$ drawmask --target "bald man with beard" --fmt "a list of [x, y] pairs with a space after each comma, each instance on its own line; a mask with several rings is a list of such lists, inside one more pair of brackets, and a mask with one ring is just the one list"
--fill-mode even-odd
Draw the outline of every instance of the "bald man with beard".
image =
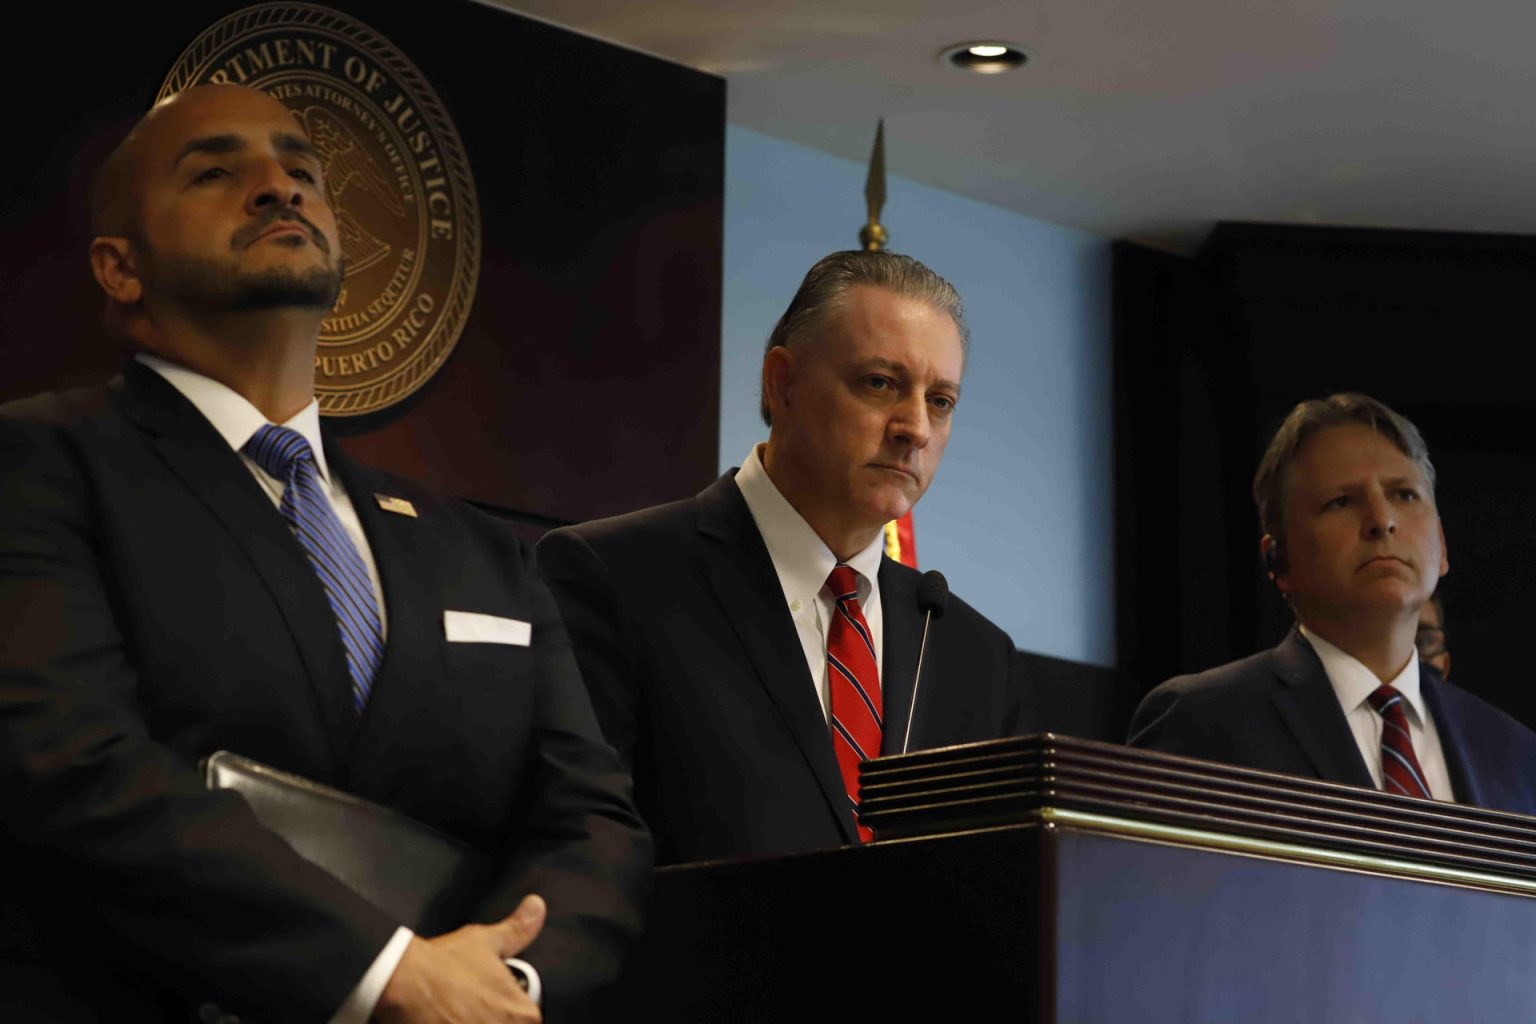
[[[90, 266], [135, 357], [109, 387], [40, 396], [0, 408], [0, 803], [0, 835], [15, 897], [2, 916], [14, 948], [0, 967], [0, 1013], [6, 1020], [195, 1019], [382, 1021], [537, 1020], [541, 1012], [502, 960], [541, 982], [551, 1014], [577, 1007], [617, 973], [623, 951], [638, 933], [650, 842], [627, 797], [628, 778], [601, 737], [552, 599], [524, 546], [500, 523], [457, 502], [348, 460], [322, 429], [313, 395], [317, 333], [343, 279], [335, 214], [327, 203], [322, 163], [289, 110], [260, 91], [216, 85], [188, 91], [153, 109], [106, 162], [96, 196]], [[488, 852], [497, 867], [455, 932], [419, 937], [303, 859], [232, 794], [206, 790], [196, 765], [223, 748], [393, 808]], [[500, 625], [492, 637], [455, 632], [466, 613]]]

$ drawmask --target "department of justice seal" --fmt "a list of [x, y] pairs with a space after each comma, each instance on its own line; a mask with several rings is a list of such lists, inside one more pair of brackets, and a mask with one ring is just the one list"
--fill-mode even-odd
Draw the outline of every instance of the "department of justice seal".
[[163, 84], [156, 101], [200, 83], [234, 83], [263, 90], [292, 109], [322, 157], [329, 198], [337, 218], [346, 274], [340, 296], [322, 326], [316, 360], [316, 392], [323, 415], [360, 415], [390, 406], [425, 384], [449, 356], [467, 319], [479, 275], [480, 220], [474, 183], [458, 133], [433, 90], [414, 64], [381, 35], [345, 13], [307, 3], [264, 3], [239, 10], [206, 28], [182, 53]]

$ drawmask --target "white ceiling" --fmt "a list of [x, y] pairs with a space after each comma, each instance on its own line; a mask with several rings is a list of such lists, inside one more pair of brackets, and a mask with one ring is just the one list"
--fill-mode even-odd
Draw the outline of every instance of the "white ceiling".
[[[1536, 54], [1536, 2], [1518, 0], [1037, 0], [497, 0], [505, 7], [727, 77], [730, 122], [859, 161], [867, 160], [876, 117], [885, 116], [889, 171], [1043, 219], [1181, 251], [1192, 250], [1216, 220], [1240, 220], [1536, 234]], [[948, 44], [992, 37], [1015, 42], [1032, 56], [1025, 69], [983, 77], [942, 66], [937, 57]]]

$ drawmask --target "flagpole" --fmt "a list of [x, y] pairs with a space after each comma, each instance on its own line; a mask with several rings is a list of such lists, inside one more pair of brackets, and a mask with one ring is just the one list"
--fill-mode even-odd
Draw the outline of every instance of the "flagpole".
[[[878, 121], [864, 191], [867, 208], [867, 221], [858, 232], [860, 245], [866, 251], [876, 252], [884, 250], [889, 240], [889, 234], [879, 220], [886, 200], [885, 152], [883, 122], [882, 118]], [[899, 519], [886, 523], [884, 530], [886, 554], [892, 559], [915, 569], [917, 562], [912, 514], [910, 510]]]

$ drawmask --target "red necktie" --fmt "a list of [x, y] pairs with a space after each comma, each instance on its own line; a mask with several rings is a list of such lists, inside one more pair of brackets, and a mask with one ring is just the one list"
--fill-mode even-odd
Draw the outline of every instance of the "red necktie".
[[1383, 787], [1386, 791], [1424, 799], [1432, 798], [1422, 770], [1413, 750], [1402, 694], [1390, 685], [1382, 685], [1368, 696], [1369, 703], [1382, 716], [1381, 759]]
[[[883, 727], [878, 665], [870, 632], [857, 597], [857, 575], [851, 567], [838, 564], [829, 576], [828, 583], [835, 605], [827, 637], [827, 660], [834, 748], [848, 799], [856, 812], [858, 802], [859, 763], [879, 754]], [[858, 831], [861, 841], [870, 841], [873, 832], [859, 824]]]

